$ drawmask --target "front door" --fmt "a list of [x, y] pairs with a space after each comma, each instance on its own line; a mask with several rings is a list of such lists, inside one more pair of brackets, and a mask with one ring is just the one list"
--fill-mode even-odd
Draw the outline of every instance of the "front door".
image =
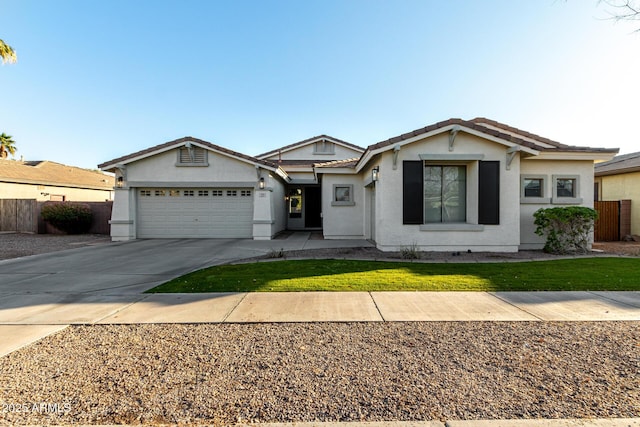
[[321, 205], [321, 189], [319, 186], [315, 187], [310, 186], [305, 188], [305, 198], [306, 203], [304, 204], [305, 214], [305, 228], [322, 228]]

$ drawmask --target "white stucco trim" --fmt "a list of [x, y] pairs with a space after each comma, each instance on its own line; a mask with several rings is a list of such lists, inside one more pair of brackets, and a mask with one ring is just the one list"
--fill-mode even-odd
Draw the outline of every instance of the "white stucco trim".
[[541, 152], [539, 156], [531, 158], [527, 158], [527, 161], [532, 160], [578, 160], [582, 161], [586, 160], [601, 161], [607, 161], [612, 159], [615, 155], [615, 153], [602, 152], [570, 152], [554, 151], [552, 152]]
[[128, 187], [143, 188], [161, 188], [165, 187], [170, 188], [230, 188], [234, 187], [251, 188], [257, 189], [257, 181], [221, 181], [217, 182], [207, 181], [192, 182], [188, 181], [169, 181], [165, 182], [159, 181], [128, 181]]
[[427, 224], [421, 224], [419, 227], [421, 231], [435, 232], [442, 231], [440, 232], [449, 231], [474, 232], [481, 232], [485, 230], [485, 226], [481, 224], [457, 223], [431, 223]]
[[420, 154], [419, 156], [420, 160], [429, 161], [442, 161], [463, 162], [480, 161], [485, 158], [485, 154]]

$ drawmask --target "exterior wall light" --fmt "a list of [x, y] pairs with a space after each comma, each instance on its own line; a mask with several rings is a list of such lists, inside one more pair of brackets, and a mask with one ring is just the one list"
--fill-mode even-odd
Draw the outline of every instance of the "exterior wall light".
[[259, 184], [259, 189], [263, 190], [264, 188], [265, 190], [265, 182], [264, 177], [261, 177], [258, 184]]
[[372, 169], [372, 181], [376, 182], [377, 180], [378, 182], [379, 174], [379, 167], [377, 166]]
[[123, 188], [124, 182], [124, 178], [121, 176], [119, 176], [116, 181], [116, 187], [119, 188]]

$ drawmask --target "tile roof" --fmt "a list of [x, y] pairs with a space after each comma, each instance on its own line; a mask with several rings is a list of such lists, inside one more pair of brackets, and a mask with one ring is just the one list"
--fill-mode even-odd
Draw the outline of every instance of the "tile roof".
[[457, 118], [453, 118], [440, 122], [379, 142], [368, 147], [366, 151], [371, 151], [393, 145], [399, 142], [449, 126], [458, 125], [484, 133], [519, 145], [531, 148], [535, 150], [542, 151], [575, 152], [593, 152], [616, 153], [618, 149], [583, 147], [566, 145], [513, 127], [485, 118], [477, 118], [470, 120], [465, 120]]
[[6, 182], [32, 184], [91, 189], [102, 190], [109, 190], [113, 189], [115, 182], [114, 177], [100, 172], [61, 164], [49, 161], [29, 161], [25, 162], [12, 160], [0, 159], [0, 181]]
[[316, 140], [324, 139], [328, 139], [334, 141], [358, 151], [363, 152], [365, 149], [361, 147], [339, 139], [324, 134], [316, 136], [291, 144], [257, 155], [256, 157], [261, 158], [267, 157], [271, 155], [276, 154], [280, 151], [286, 150], [300, 146]]
[[595, 164], [595, 176], [600, 176], [634, 172], [640, 171], [640, 152], [636, 152], [628, 154], [616, 156], [612, 160]]
[[360, 158], [350, 158], [352, 159], [337, 160], [329, 161], [321, 163], [315, 163], [314, 166], [324, 168], [354, 168], [356, 165]]
[[113, 168], [116, 164], [125, 162], [129, 160], [144, 156], [155, 152], [161, 150], [190, 141], [195, 142], [216, 151], [221, 152], [236, 157], [244, 159], [250, 162], [264, 165], [277, 170], [278, 165], [269, 161], [263, 160], [234, 151], [200, 139], [188, 136], [187, 136], [142, 150], [137, 152], [108, 161], [98, 165], [100, 169], [108, 168]]

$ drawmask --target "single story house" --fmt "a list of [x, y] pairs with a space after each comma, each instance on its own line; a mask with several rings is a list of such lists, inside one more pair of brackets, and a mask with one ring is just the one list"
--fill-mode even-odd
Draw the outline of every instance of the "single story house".
[[595, 165], [594, 196], [595, 201], [607, 201], [630, 200], [631, 209], [630, 216], [630, 234], [635, 235], [640, 235], [640, 201], [640, 152], [633, 153], [616, 156], [611, 160], [604, 162], [600, 162]]
[[185, 137], [102, 163], [99, 168], [117, 174], [111, 226], [113, 240], [148, 238], [212, 237], [270, 239], [283, 230], [322, 230], [325, 239], [371, 239], [380, 250], [391, 251], [410, 246], [426, 251], [479, 251], [512, 252], [543, 247], [544, 241], [534, 233], [533, 212], [542, 207], [576, 205], [593, 206], [594, 161], [611, 160], [618, 149], [569, 146], [484, 118], [470, 120], [450, 119], [363, 148], [326, 135], [317, 136], [252, 157], [193, 137]]
[[109, 201], [113, 199], [115, 180], [114, 176], [99, 172], [61, 164], [49, 161], [28, 161], [0, 159], [0, 199], [34, 199], [38, 201]]

